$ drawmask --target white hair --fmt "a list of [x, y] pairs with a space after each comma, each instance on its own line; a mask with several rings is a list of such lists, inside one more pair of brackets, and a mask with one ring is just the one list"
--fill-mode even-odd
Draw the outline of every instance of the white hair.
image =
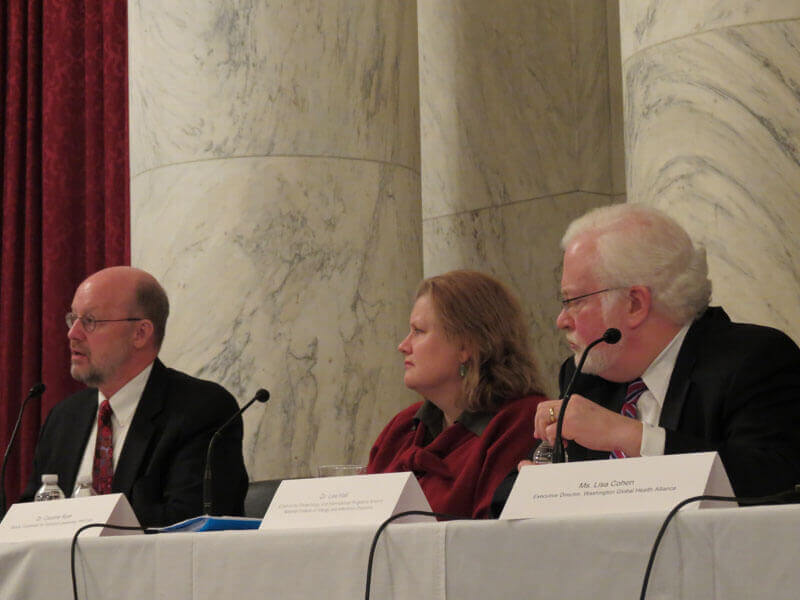
[[607, 206], [592, 210], [571, 223], [562, 238], [561, 245], [564, 251], [577, 237], [587, 235], [593, 237], [596, 244], [596, 262], [591, 270], [603, 286], [614, 287], [647, 286], [651, 293], [655, 310], [680, 326], [692, 321], [708, 307], [711, 294], [711, 283], [709, 279], [705, 248], [694, 245], [687, 232], [673, 219], [661, 211], [646, 205], [633, 203]]

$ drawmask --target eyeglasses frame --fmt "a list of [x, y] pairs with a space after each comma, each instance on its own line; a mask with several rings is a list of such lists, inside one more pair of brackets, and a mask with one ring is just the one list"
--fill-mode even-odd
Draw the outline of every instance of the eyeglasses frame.
[[[79, 315], [73, 312], [68, 312], [65, 316], [65, 321], [69, 329], [71, 329], [77, 321], [80, 321], [83, 328], [87, 333], [92, 333], [96, 328], [97, 324], [101, 323], [118, 322], [131, 322], [145, 320], [145, 318], [138, 318], [132, 317], [117, 319], [96, 319], [90, 315]], [[89, 321], [90, 325], [87, 324], [87, 318]]]

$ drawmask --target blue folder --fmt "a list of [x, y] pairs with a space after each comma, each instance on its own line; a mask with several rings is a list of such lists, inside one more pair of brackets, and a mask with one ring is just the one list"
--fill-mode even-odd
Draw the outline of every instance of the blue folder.
[[159, 532], [188, 532], [211, 531], [236, 530], [247, 530], [258, 529], [262, 520], [257, 518], [215, 516], [203, 515], [205, 516], [194, 517], [169, 526], [161, 528]]

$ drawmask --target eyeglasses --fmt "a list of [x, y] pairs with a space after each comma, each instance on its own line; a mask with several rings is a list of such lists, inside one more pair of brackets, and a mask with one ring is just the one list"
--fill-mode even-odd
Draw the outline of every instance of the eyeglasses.
[[563, 310], [569, 310], [574, 302], [599, 294], [607, 292], [622, 289], [626, 289], [621, 287], [616, 287], [612, 288], [607, 288], [584, 294], [580, 295], [570, 298], [565, 298], [559, 299]]
[[117, 322], [136, 321], [145, 320], [142, 318], [135, 318], [109, 319], [97, 319], [90, 315], [81, 316], [76, 313], [70, 312], [65, 315], [65, 320], [68, 328], [71, 329], [77, 321], [80, 321], [84, 329], [88, 334], [94, 331], [98, 323]]

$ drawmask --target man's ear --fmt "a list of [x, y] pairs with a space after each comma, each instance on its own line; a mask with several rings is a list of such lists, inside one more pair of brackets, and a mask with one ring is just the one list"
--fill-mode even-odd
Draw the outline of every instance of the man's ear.
[[646, 286], [637, 285], [629, 288], [627, 298], [628, 302], [627, 319], [629, 328], [635, 328], [641, 325], [649, 315], [652, 308], [652, 295], [650, 289]]
[[143, 319], [135, 323], [136, 325], [134, 332], [133, 345], [138, 349], [145, 347], [152, 339], [154, 335], [154, 324], [148, 319]]

